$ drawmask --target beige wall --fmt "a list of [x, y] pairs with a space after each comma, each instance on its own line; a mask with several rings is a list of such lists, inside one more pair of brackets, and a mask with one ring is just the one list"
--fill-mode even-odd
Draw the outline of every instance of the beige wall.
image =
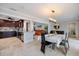
[[76, 35], [79, 39], [79, 21], [75, 20], [73, 21], [61, 22], [59, 22], [60, 26], [60, 30], [64, 30], [65, 32], [69, 32], [69, 29], [68, 28], [70, 23], [76, 23], [76, 28], [75, 26], [76, 30]]
[[78, 23], [78, 27], [77, 25], [78, 35], [78, 39], [79, 37], [79, 20]]

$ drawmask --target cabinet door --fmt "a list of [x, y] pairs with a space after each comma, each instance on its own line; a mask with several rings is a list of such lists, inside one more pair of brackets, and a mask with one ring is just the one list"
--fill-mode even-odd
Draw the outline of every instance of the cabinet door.
[[1, 31], [0, 33], [0, 38], [4, 37], [3, 36], [3, 33]]

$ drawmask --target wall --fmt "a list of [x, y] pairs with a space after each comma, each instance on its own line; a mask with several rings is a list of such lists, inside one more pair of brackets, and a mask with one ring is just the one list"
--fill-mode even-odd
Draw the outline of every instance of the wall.
[[[67, 23], [65, 22], [66, 23], [62, 22], [57, 22], [58, 25], [60, 25], [60, 28], [58, 30], [64, 31], [67, 32]], [[49, 34], [51, 30], [55, 30], [54, 27], [55, 24], [56, 26], [56, 23], [53, 22], [49, 22], [48, 27], [48, 32]]]
[[75, 20], [73, 20], [71, 21], [59, 22], [60, 26], [60, 30], [63, 30], [68, 33], [69, 32], [68, 27], [69, 24], [72, 23], [76, 23], [76, 36], [79, 37], [79, 21]]
[[54, 30], [54, 27], [53, 27], [55, 23], [51, 22], [49, 22], [48, 25], [48, 32], [49, 34], [51, 30]]
[[[67, 32], [68, 33], [69, 32], [68, 28], [69, 30], [69, 24], [72, 23], [76, 23], [76, 35], [79, 39], [79, 21], [75, 20], [72, 20], [68, 21], [63, 21], [57, 22], [60, 26], [59, 30], [61, 30], [65, 32], [66, 33]], [[48, 27], [48, 32], [50, 33], [51, 30], [55, 30], [54, 29], [53, 27], [55, 23], [49, 22]]]
[[59, 30], [61, 30], [65, 32], [68, 32], [68, 22], [60, 22], [62, 23], [59, 22], [60, 27]]
[[33, 41], [33, 32], [24, 32], [24, 43], [29, 43], [29, 42]]
[[77, 37], [79, 38], [79, 21], [77, 21], [77, 35], [78, 33]]

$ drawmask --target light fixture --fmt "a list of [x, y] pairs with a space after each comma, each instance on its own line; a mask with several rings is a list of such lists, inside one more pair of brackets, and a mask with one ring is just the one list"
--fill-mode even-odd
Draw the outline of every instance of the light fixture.
[[[57, 21], [51, 17], [49, 17], [49, 20], [55, 22]], [[50, 12], [55, 13], [55, 11], [53, 10]]]
[[56, 22], [56, 20], [52, 18], [49, 18], [50, 21]]

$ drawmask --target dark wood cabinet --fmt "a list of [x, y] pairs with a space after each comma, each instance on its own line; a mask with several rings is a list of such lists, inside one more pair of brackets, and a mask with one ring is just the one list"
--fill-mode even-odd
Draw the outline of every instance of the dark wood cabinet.
[[23, 27], [23, 20], [13, 21], [8, 20], [4, 20], [0, 19], [0, 27]]
[[2, 31], [4, 32], [0, 32], [0, 38], [4, 38], [17, 36], [16, 33], [16, 31]]
[[[19, 31], [18, 29], [23, 28], [23, 23], [24, 21], [21, 19], [20, 20], [14, 21], [13, 20], [5, 20], [5, 19], [0, 19], [0, 27], [1, 27], [1, 29], [0, 29], [1, 31], [0, 31], [0, 38], [15, 37], [15, 36], [17, 37], [23, 35]], [[6, 27], [6, 28], [9, 27], [10, 28], [14, 27], [16, 29], [15, 31], [14, 29], [12, 31], [8, 30], [7, 31], [2, 29], [3, 27]], [[17, 29], [17, 28], [19, 28]], [[16, 30], [17, 30], [17, 31]]]

